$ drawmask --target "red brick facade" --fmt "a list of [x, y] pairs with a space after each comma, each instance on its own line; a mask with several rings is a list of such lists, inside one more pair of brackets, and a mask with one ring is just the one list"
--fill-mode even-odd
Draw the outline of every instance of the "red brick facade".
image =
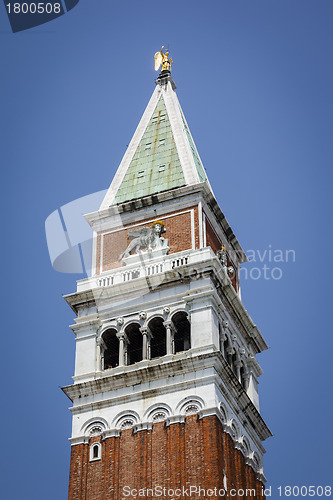
[[[165, 216], [156, 217], [163, 222], [167, 231], [164, 237], [168, 239], [168, 243], [170, 248], [170, 254], [192, 248], [192, 235], [194, 232], [194, 245], [196, 249], [199, 248], [199, 230], [198, 207], [194, 206]], [[131, 230], [146, 226], [151, 226], [153, 219], [143, 220], [140, 225], [132, 223], [111, 232], [107, 232], [98, 235], [96, 249], [96, 274], [117, 268], [123, 264], [118, 260], [121, 253], [125, 251], [129, 243], [128, 234]], [[101, 256], [102, 258], [102, 271], [101, 268]]]
[[[241, 452], [235, 448], [230, 435], [223, 432], [222, 425], [215, 415], [199, 419], [197, 415], [187, 416], [185, 423], [176, 423], [166, 426], [164, 422], [155, 423], [152, 430], [144, 430], [133, 433], [132, 429], [123, 430], [120, 437], [111, 437], [102, 441], [102, 453], [101, 460], [89, 461], [89, 450], [92, 443], [100, 439], [93, 437], [89, 444], [72, 445], [69, 491], [69, 500], [121, 500], [127, 498], [131, 499], [136, 497], [124, 494], [124, 486], [132, 490], [162, 488], [172, 490], [192, 487], [200, 487], [206, 490], [217, 488], [216, 493], [209, 498], [223, 498], [240, 500], [245, 498], [264, 499], [262, 492], [263, 484], [258, 481], [252, 468], [245, 464], [245, 459]], [[160, 498], [186, 498], [199, 499], [200, 495], [193, 492], [191, 496], [167, 493]], [[227, 493], [218, 495], [218, 490], [224, 490], [224, 473], [227, 479]], [[136, 498], [156, 498], [150, 493], [139, 496], [139, 491]], [[246, 489], [256, 490], [255, 495], [245, 494]]]
[[[206, 242], [207, 246], [210, 246], [215, 253], [219, 250], [220, 250], [223, 242], [220, 239], [215, 232], [209, 221], [207, 217], [206, 218]], [[230, 278], [232, 282], [233, 286], [237, 293], [238, 290], [237, 285], [236, 273], [232, 274], [234, 275], [230, 275]], [[236, 267], [229, 257], [229, 255], [227, 255], [227, 267], [231, 266], [235, 269]]]

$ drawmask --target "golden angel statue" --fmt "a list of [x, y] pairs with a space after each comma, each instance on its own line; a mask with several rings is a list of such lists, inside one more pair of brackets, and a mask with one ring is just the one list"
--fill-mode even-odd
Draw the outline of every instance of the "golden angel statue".
[[166, 51], [164, 54], [163, 51], [164, 46], [163, 45], [160, 52], [156, 52], [154, 57], [155, 61], [155, 71], [157, 71], [161, 65], [162, 67], [162, 71], [166, 71], [164, 70], [170, 71], [173, 61], [171, 57], [169, 59], [169, 51]]

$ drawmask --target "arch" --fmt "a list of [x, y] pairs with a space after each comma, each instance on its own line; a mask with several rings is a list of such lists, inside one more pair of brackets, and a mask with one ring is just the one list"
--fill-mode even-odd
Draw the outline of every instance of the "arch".
[[172, 315], [172, 321], [175, 328], [174, 339], [174, 353], [181, 352], [187, 350], [191, 348], [191, 344], [190, 325], [188, 318], [188, 314], [184, 311], [178, 311]]
[[90, 461], [101, 460], [101, 454], [102, 448], [101, 443], [97, 442], [95, 442], [91, 444], [89, 452], [89, 459]]
[[142, 334], [140, 330], [140, 326], [137, 322], [132, 322], [126, 326], [125, 331], [128, 341], [127, 345], [126, 352], [127, 365], [131, 365], [140, 361], [143, 359], [143, 343]]
[[219, 407], [220, 413], [221, 411], [222, 419], [222, 423], [226, 426], [229, 419], [229, 414], [228, 410], [226, 406], [223, 402], [220, 402]]
[[261, 460], [259, 454], [255, 451], [254, 451], [252, 456], [252, 460], [254, 467], [256, 471], [256, 472], [260, 472], [261, 466]]
[[158, 316], [153, 317], [155, 318], [150, 319], [148, 326], [152, 336], [150, 342], [150, 359], [163, 356], [167, 354], [166, 333], [166, 329], [164, 325], [164, 319]]
[[98, 337], [96, 338], [100, 339], [102, 338], [104, 333], [108, 330], [111, 329], [117, 331], [118, 331], [117, 325], [115, 320], [109, 320], [102, 324], [98, 330]]
[[250, 455], [251, 449], [250, 443], [247, 437], [246, 436], [242, 436], [242, 450], [245, 457], [248, 457]]
[[102, 368], [105, 370], [111, 368], [113, 368], [119, 365], [119, 340], [117, 336], [117, 330], [114, 328], [109, 328], [103, 332], [102, 337], [104, 344], [103, 360], [104, 360]]
[[167, 405], [163, 403], [158, 403], [153, 405], [145, 412], [144, 416], [144, 420], [146, 420], [149, 422], [155, 422], [162, 421], [168, 418], [171, 414], [171, 408]]
[[232, 418], [230, 426], [232, 437], [234, 440], [238, 440], [240, 435], [240, 432], [238, 423], [233, 419]]
[[188, 415], [196, 413], [203, 409], [205, 405], [203, 399], [197, 396], [189, 396], [181, 400], [181, 401], [177, 406], [176, 410], [182, 415]]
[[99, 417], [90, 419], [83, 424], [81, 428], [81, 431], [83, 431], [84, 435], [89, 436], [95, 436], [100, 434], [108, 428], [108, 426], [107, 421], [103, 418]]
[[123, 430], [128, 429], [132, 427], [139, 422], [139, 416], [136, 412], [129, 410], [128, 411], [124, 411], [118, 414], [113, 421], [114, 424], [115, 422], [115, 427], [118, 429]]

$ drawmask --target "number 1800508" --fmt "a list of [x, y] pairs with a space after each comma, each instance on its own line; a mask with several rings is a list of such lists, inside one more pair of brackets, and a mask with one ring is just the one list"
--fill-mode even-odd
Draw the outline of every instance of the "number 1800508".
[[285, 487], [279, 486], [278, 488], [279, 496], [294, 497], [301, 496], [303, 497], [308, 496], [312, 497], [313, 496], [319, 497], [326, 496], [331, 496], [332, 492], [331, 486], [283, 486]]
[[21, 4], [17, 2], [11, 3], [6, 4], [7, 9], [9, 14], [29, 14], [27, 13], [34, 14], [41, 14], [45, 13], [50, 14], [54, 13], [55, 14], [59, 14], [61, 11], [61, 3], [46, 3], [42, 2], [36, 3], [25, 3], [27, 2]]

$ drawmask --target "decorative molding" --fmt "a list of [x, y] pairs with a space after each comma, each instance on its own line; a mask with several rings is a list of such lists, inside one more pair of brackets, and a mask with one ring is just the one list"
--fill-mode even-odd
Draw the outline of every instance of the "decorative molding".
[[149, 431], [153, 429], [153, 423], [151, 422], [141, 422], [143, 423], [139, 423], [133, 426], [133, 433], [135, 433], [146, 430], [147, 431]]
[[195, 395], [193, 396], [189, 396], [185, 398], [177, 405], [176, 409], [180, 414], [184, 415], [188, 415], [197, 413], [205, 407], [205, 402], [199, 397]]
[[185, 423], [186, 417], [187, 416], [181, 415], [172, 415], [166, 419], [166, 421], [165, 425], [168, 426], [169, 426], [176, 423]]
[[82, 425], [81, 430], [82, 431], [83, 431], [85, 436], [89, 436], [90, 437], [101, 434], [108, 428], [108, 424], [106, 420], [105, 419], [100, 417], [95, 417], [97, 418], [92, 418], [87, 421]]
[[71, 445], [72, 446], [83, 444], [87, 444], [89, 442], [89, 438], [85, 436], [78, 436], [73, 438], [69, 438]]
[[125, 410], [117, 415], [113, 421], [113, 425], [115, 422], [115, 427], [119, 430], [123, 430], [128, 429], [139, 423], [140, 419], [139, 415], [134, 411], [131, 410], [127, 411]]
[[[171, 416], [172, 412], [171, 407], [164, 403], [158, 403], [149, 407], [147, 411], [144, 414], [143, 418], [145, 421], [145, 419], [149, 422], [160, 421], [165, 420], [169, 417]], [[159, 419], [158, 420], [159, 417], [163, 417]]]
[[105, 439], [111, 437], [120, 437], [121, 433], [122, 432], [118, 429], [114, 428], [113, 429], [109, 429], [105, 431], [104, 430], [103, 437]]

